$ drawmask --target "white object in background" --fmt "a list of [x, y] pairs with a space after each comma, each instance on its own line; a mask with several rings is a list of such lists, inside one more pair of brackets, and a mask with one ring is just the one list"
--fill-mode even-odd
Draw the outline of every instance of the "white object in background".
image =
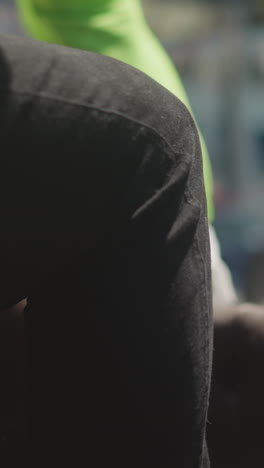
[[212, 225], [209, 225], [209, 232], [211, 252], [212, 283], [213, 293], [213, 306], [221, 306], [230, 305], [238, 302], [238, 298], [233, 282], [231, 273], [228, 267], [221, 257], [221, 251], [218, 239], [215, 231]]

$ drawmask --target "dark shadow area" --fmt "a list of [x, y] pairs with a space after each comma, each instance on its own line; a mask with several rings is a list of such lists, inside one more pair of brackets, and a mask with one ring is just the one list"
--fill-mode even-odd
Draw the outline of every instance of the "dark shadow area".
[[213, 366], [212, 389], [210, 403], [208, 431], [208, 447], [211, 459], [211, 468], [262, 468], [264, 461], [263, 428], [264, 410], [264, 376], [263, 372], [264, 352], [264, 308], [249, 304], [242, 304], [225, 310], [219, 310], [216, 315], [215, 328], [214, 361]]

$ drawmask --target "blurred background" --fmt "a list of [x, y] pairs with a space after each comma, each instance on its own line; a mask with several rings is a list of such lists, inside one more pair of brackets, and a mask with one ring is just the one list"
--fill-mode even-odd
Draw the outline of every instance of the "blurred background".
[[[241, 299], [260, 302], [264, 302], [263, 278], [264, 274], [264, 78], [264, 0], [231, 0], [227, 1], [209, 0], [143, 0], [146, 17], [152, 29], [157, 35], [177, 66], [185, 86], [198, 122], [207, 143], [214, 172], [215, 186], [214, 195], [216, 212], [215, 225], [222, 249], [223, 256], [230, 268]], [[9, 33], [22, 34], [22, 30], [17, 19], [13, 0], [0, 0], [0, 31]]]
[[144, 0], [146, 15], [150, 24], [173, 59], [181, 75], [198, 122], [207, 143], [213, 168], [215, 184], [214, 194], [216, 214], [215, 225], [225, 259], [231, 269], [236, 286], [242, 299], [252, 301], [263, 302], [264, 298], [263, 280], [264, 276], [264, 38], [264, 0], [231, 0], [227, 1], [207, 0]]

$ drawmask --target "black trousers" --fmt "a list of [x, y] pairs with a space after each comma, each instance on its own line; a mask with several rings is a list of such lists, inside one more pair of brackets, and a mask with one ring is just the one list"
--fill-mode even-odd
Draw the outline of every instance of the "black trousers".
[[212, 331], [209, 244], [200, 150], [196, 128], [187, 110], [174, 96], [136, 69], [104, 56], [12, 37], [0, 36], [0, 208], [1, 218], [0, 241], [0, 304], [3, 308], [27, 296], [28, 304], [25, 313], [28, 354], [28, 417], [29, 441], [27, 466], [38, 468], [70, 466], [83, 467], [166, 467], [193, 468], [208, 467], [205, 439], [205, 431], [210, 380]]

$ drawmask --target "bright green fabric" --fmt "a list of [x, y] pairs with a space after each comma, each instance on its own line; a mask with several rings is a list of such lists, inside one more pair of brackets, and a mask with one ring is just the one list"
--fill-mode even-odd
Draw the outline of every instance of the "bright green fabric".
[[[89, 50], [113, 57], [131, 65], [141, 70], [157, 81], [169, 90], [185, 103], [191, 111], [191, 107], [180, 79], [173, 64], [160, 44], [146, 24], [139, 0], [17, 0], [19, 12], [26, 29], [34, 38], [45, 41], [82, 49]], [[213, 217], [212, 186], [212, 174], [207, 149], [202, 136], [200, 135], [203, 159], [204, 176], [209, 220], [212, 221]]]

